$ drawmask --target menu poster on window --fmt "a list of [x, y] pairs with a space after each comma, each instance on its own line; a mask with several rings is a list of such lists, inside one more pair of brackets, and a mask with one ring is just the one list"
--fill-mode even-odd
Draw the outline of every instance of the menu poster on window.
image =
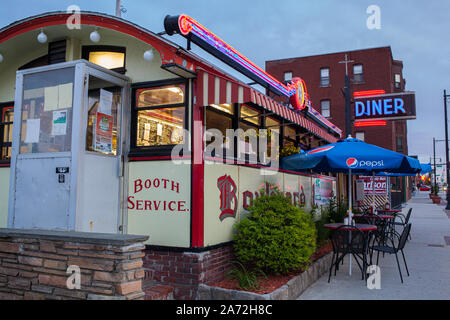
[[113, 132], [112, 133], [113, 125], [113, 116], [98, 112], [96, 116], [94, 136], [94, 150], [99, 152], [110, 153], [112, 152], [112, 148]]
[[52, 129], [51, 133], [53, 136], [62, 135], [66, 135], [67, 123], [67, 110], [62, 110], [64, 111], [53, 111]]
[[111, 111], [113, 99], [113, 93], [102, 89], [100, 89], [100, 99], [99, 103], [98, 112], [108, 115], [111, 115]]

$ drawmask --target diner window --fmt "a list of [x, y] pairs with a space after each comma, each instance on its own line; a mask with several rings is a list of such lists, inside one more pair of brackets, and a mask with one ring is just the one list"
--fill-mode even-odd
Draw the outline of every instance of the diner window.
[[360, 64], [353, 66], [353, 81], [356, 83], [360, 83], [364, 82], [363, 73], [363, 66]]
[[126, 59], [126, 47], [108, 46], [83, 46], [82, 51], [82, 58], [96, 64], [108, 69], [124, 74], [126, 71], [125, 67]]
[[321, 111], [322, 115], [326, 118], [330, 118], [331, 116], [330, 104], [330, 100], [322, 100], [321, 103]]
[[0, 117], [1, 115], [0, 122], [0, 161], [10, 161], [11, 157], [12, 136], [13, 132], [13, 123], [14, 107], [10, 104], [0, 104]]
[[[234, 157], [234, 150], [229, 150], [230, 146], [230, 142], [227, 140], [226, 133], [227, 129], [233, 129], [234, 105], [230, 104], [223, 104], [219, 105], [210, 105], [206, 110], [206, 130], [219, 130], [222, 135], [222, 156], [231, 155], [229, 156]], [[207, 144], [217, 144], [216, 138], [211, 137], [212, 133], [208, 132], [206, 133], [211, 135], [207, 137]], [[212, 156], [220, 156], [214, 152], [215, 150], [211, 150], [206, 152]]]
[[291, 73], [293, 72], [285, 72], [284, 75], [284, 81], [289, 82], [287, 81], [292, 81], [293, 74]]
[[296, 147], [297, 145], [297, 132], [295, 128], [291, 126], [284, 126], [283, 144], [283, 148], [290, 146], [292, 146]]
[[394, 78], [395, 82], [395, 88], [397, 89], [401, 89], [401, 75], [399, 74], [395, 74], [394, 76], [395, 80]]
[[361, 141], [365, 141], [365, 132], [356, 132], [355, 134], [355, 138], [361, 140]]
[[326, 87], [330, 86], [330, 69], [328, 68], [321, 68], [320, 71], [320, 86], [322, 87]]
[[[273, 133], [276, 132], [279, 137], [280, 133], [280, 121], [274, 119], [270, 117], [266, 117], [265, 120], [265, 127], [267, 130], [268, 135], [267, 136], [267, 156], [271, 158], [271, 150], [272, 145]], [[279, 151], [278, 149], [277, 152]]]
[[258, 146], [257, 139], [258, 141], [259, 130], [261, 126], [261, 118], [260, 114], [257, 110], [246, 105], [242, 104], [240, 108], [240, 115], [239, 128], [243, 130], [242, 136], [239, 137], [239, 145], [241, 149], [248, 155], [257, 156], [257, 150]]
[[141, 147], [171, 146], [183, 143], [183, 129], [185, 128], [186, 104], [185, 84], [175, 84], [158, 87], [138, 89], [136, 91], [136, 112], [137, 118], [135, 147]]

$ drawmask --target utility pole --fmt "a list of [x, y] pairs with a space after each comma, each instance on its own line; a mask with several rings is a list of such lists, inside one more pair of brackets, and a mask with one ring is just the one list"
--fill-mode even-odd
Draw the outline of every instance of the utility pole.
[[345, 63], [346, 70], [345, 79], [345, 86], [344, 90], [345, 100], [345, 136], [347, 137], [351, 135], [352, 133], [352, 124], [351, 117], [352, 119], [351, 108], [351, 99], [350, 78], [348, 72], [348, 64], [354, 62], [353, 60], [348, 60], [348, 56], [349, 55], [345, 54], [345, 60], [338, 63], [342, 64], [340, 63]]
[[116, 14], [114, 14], [118, 17], [121, 17], [121, 0], [116, 0]]
[[446, 210], [450, 210], [450, 191], [449, 184], [450, 180], [449, 159], [448, 130], [448, 123], [447, 104], [447, 100], [449, 96], [446, 94], [446, 90], [444, 90], [444, 99], [445, 119], [445, 137], [446, 157], [446, 175], [447, 183], [446, 202], [447, 200]]
[[433, 151], [434, 167], [434, 188], [436, 188], [436, 157], [435, 146], [436, 140], [437, 139], [433, 138]]

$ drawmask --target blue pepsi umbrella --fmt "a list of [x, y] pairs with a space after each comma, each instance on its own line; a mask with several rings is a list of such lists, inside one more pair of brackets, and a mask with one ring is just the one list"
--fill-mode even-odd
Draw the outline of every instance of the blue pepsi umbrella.
[[310, 169], [316, 172], [334, 172], [347, 173], [351, 170], [351, 174], [368, 174], [382, 172], [417, 174], [422, 169], [418, 160], [399, 153], [366, 143], [358, 139], [355, 139], [350, 137], [329, 145], [317, 148], [308, 152], [298, 154], [282, 159], [282, 168], [286, 170], [299, 171], [304, 171]]
[[[290, 156], [282, 159], [281, 165], [282, 169], [296, 171], [312, 170], [316, 172], [325, 172], [348, 173], [349, 179], [349, 218], [351, 224], [352, 222], [352, 191], [351, 174], [373, 174], [381, 172], [402, 173], [412, 173], [417, 174], [421, 169], [420, 162], [416, 159], [404, 155], [399, 153], [366, 143], [360, 140], [349, 137], [332, 144], [320, 147], [310, 151]], [[351, 259], [350, 261], [350, 275], [351, 273]]]

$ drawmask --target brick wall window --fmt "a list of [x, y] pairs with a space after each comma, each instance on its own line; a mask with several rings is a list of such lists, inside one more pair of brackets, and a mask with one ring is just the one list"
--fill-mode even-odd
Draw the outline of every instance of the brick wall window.
[[363, 65], [359, 64], [353, 66], [353, 81], [356, 83], [360, 83], [364, 82], [363, 73]]
[[284, 81], [292, 81], [292, 79], [293, 75], [292, 72], [284, 72]]
[[398, 136], [396, 140], [397, 140], [397, 145], [396, 143], [397, 147], [397, 152], [401, 153], [404, 152], [403, 143], [403, 136]]
[[324, 117], [329, 118], [331, 117], [330, 102], [330, 100], [322, 100], [321, 103], [321, 112]]
[[361, 140], [361, 141], [365, 141], [365, 132], [356, 132], [355, 134], [355, 138]]
[[321, 68], [320, 71], [320, 86], [322, 87], [326, 87], [330, 86], [330, 69], [328, 68]]
[[394, 75], [394, 79], [395, 83], [394, 81], [395, 87], [397, 89], [401, 89], [401, 76], [400, 74], [396, 74]]

